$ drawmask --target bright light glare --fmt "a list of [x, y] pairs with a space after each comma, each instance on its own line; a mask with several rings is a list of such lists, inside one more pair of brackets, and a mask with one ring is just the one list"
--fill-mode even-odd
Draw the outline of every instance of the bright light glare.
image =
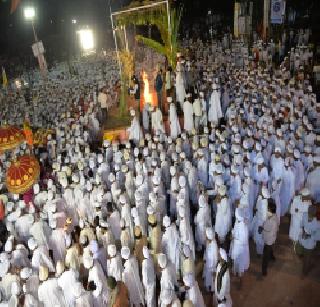
[[80, 36], [80, 40], [81, 46], [83, 50], [90, 50], [94, 48], [94, 44], [93, 31], [88, 29], [84, 29], [79, 31], [78, 32]]
[[76, 19], [72, 19], [72, 24], [76, 24], [77, 22], [77, 20]]
[[35, 9], [32, 7], [27, 7], [25, 8], [24, 9], [24, 15], [25, 19], [29, 20], [33, 20], [35, 17]]

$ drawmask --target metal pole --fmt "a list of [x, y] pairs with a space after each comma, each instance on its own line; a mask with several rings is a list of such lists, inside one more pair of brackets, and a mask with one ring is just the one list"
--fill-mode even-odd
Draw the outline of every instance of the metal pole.
[[34, 25], [33, 19], [32, 22], [31, 20], [33, 30], [34, 38], [34, 39], [37, 44], [38, 40], [38, 39]]
[[120, 78], [122, 75], [122, 71], [120, 58], [118, 48], [117, 42], [116, 35], [114, 27], [113, 16], [111, 8], [111, 4], [110, 6], [110, 13], [111, 23], [114, 39], [115, 43], [116, 53], [118, 61], [119, 68], [120, 74]]
[[171, 16], [169, 4], [169, 1], [167, 0], [166, 3], [167, 8], [168, 24], [168, 31], [170, 40], [171, 54], [173, 50], [172, 41], [172, 36], [171, 21]]
[[124, 24], [124, 34], [126, 49], [126, 51], [129, 52], [128, 42], [126, 32], [126, 27]]

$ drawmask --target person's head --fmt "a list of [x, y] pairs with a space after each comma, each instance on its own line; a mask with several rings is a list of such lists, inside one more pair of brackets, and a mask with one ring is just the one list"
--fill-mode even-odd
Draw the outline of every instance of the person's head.
[[112, 290], [116, 288], [117, 284], [117, 282], [115, 278], [111, 276], [110, 275], [107, 279], [107, 283], [109, 288]]
[[275, 214], [276, 212], [276, 205], [274, 201], [273, 200], [269, 200], [268, 205], [268, 210], [271, 214]]
[[88, 291], [95, 291], [96, 289], [97, 288], [95, 283], [93, 282], [95, 281], [91, 281], [89, 282], [87, 287]]

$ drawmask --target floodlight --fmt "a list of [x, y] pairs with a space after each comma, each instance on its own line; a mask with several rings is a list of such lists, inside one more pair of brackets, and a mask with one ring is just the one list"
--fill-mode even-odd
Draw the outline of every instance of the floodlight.
[[90, 50], [94, 48], [94, 42], [93, 31], [89, 29], [85, 29], [78, 31], [78, 32], [80, 36], [80, 43], [83, 50]]
[[35, 14], [35, 8], [33, 7], [25, 7], [24, 10], [24, 16], [26, 20], [34, 20], [35, 16], [36, 12]]

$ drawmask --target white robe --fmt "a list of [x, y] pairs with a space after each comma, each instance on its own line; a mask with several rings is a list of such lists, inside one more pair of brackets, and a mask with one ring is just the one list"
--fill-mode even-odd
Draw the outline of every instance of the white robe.
[[176, 284], [175, 275], [171, 268], [168, 265], [162, 272], [160, 282], [160, 292], [158, 305], [161, 307], [165, 307], [168, 306], [164, 303], [164, 299], [167, 297], [171, 297], [173, 301], [176, 296], [175, 293], [175, 286]]
[[210, 98], [208, 116], [208, 120], [211, 124], [215, 125], [218, 123], [219, 119], [223, 117], [223, 116], [221, 108], [221, 96], [220, 92], [214, 91], [213, 91]]
[[181, 133], [181, 129], [180, 126], [179, 119], [177, 116], [176, 108], [174, 104], [172, 102], [170, 105], [169, 115], [170, 127], [170, 134], [172, 139], [176, 139], [178, 135], [182, 134]]
[[280, 190], [281, 210], [280, 214], [283, 216], [288, 212], [289, 208], [290, 205], [294, 196], [295, 190], [295, 180], [294, 173], [292, 169], [293, 168], [285, 168], [283, 172], [281, 189]]
[[289, 234], [290, 239], [296, 242], [299, 240], [301, 234], [302, 228], [301, 229], [303, 215], [304, 211], [302, 207], [302, 205], [303, 205], [301, 201], [300, 196], [295, 196], [294, 198], [290, 209], [291, 217], [290, 225]]
[[203, 271], [204, 284], [206, 289], [209, 290], [214, 291], [213, 274], [216, 270], [218, 258], [218, 248], [217, 244], [215, 240], [214, 240], [209, 243], [207, 243], [207, 244], [204, 255], [204, 259], [205, 261]]
[[155, 307], [156, 303], [155, 298], [156, 294], [155, 289], [156, 291], [156, 280], [154, 264], [151, 258], [147, 258], [149, 259], [144, 259], [142, 262], [142, 281], [144, 286], [145, 292], [145, 298], [146, 306], [149, 307]]
[[62, 290], [59, 286], [56, 278], [51, 278], [41, 283], [38, 289], [38, 295], [39, 301], [41, 301], [45, 307], [59, 306], [60, 307], [68, 306], [65, 300], [64, 295]]
[[110, 276], [114, 277], [116, 281], [121, 281], [122, 275], [122, 266], [121, 257], [118, 255], [116, 255], [116, 256], [112, 258], [107, 260], [107, 270], [108, 276]]
[[141, 136], [141, 130], [138, 118], [135, 116], [132, 120], [130, 128], [128, 129], [129, 133], [129, 140], [133, 140], [137, 145], [139, 143]]
[[157, 133], [160, 132], [165, 133], [164, 125], [163, 122], [163, 118], [161, 110], [158, 108], [156, 111], [152, 112], [151, 123], [152, 121], [152, 128], [156, 134]]
[[179, 271], [180, 265], [180, 258], [181, 244], [180, 237], [175, 225], [173, 224], [166, 228], [166, 229], [162, 236], [162, 243], [161, 241], [162, 248], [162, 252], [166, 254], [168, 258], [168, 259], [172, 264], [177, 272]]
[[319, 203], [320, 201], [320, 167], [317, 167], [317, 168], [310, 172], [307, 177], [307, 181], [306, 184], [307, 188], [309, 188], [311, 195], [315, 201], [315, 202]]
[[62, 275], [57, 279], [59, 287], [61, 288], [64, 294], [64, 297], [68, 306], [73, 306], [75, 302], [76, 297], [73, 295], [74, 291], [73, 287], [75, 287], [77, 282], [78, 282], [78, 272], [75, 272], [77, 271], [71, 269], [62, 273]]
[[236, 274], [242, 275], [249, 267], [250, 260], [249, 245], [249, 231], [247, 226], [244, 221], [236, 221], [232, 233], [233, 238], [231, 243], [230, 254], [231, 259], [233, 259], [233, 269]]
[[208, 162], [206, 158], [204, 157], [202, 157], [198, 162], [197, 168], [198, 170], [198, 178], [202, 183], [205, 186], [203, 187], [207, 187], [208, 181]]
[[301, 161], [300, 160], [296, 160], [295, 162], [294, 160], [294, 164], [295, 180], [295, 189], [296, 191], [300, 191], [303, 187], [305, 178], [304, 173], [304, 167]]
[[193, 306], [201, 307], [205, 307], [204, 300], [197, 281], [196, 280], [194, 284], [186, 293], [186, 299], [191, 300], [193, 304]]
[[189, 101], [185, 101], [183, 105], [184, 119], [184, 130], [188, 131], [186, 132], [191, 132], [194, 128], [193, 110], [193, 106], [192, 105]]
[[140, 304], [144, 305], [144, 292], [142, 284], [140, 279], [138, 263], [134, 256], [132, 256], [125, 262], [124, 266], [124, 270], [122, 274], [122, 280], [126, 285], [128, 289], [130, 301], [131, 306], [140, 306]]
[[225, 196], [217, 205], [216, 219], [215, 222], [215, 231], [222, 243], [224, 241], [227, 234], [230, 230], [232, 221], [230, 201]]
[[180, 104], [180, 106], [182, 106], [185, 98], [186, 94], [183, 77], [181, 72], [177, 72], [176, 77], [176, 99]]
[[201, 250], [204, 245], [205, 245], [206, 241], [206, 229], [207, 227], [211, 227], [211, 216], [208, 204], [206, 202], [203, 207], [200, 207], [196, 215], [194, 220], [195, 226], [195, 237], [197, 248], [197, 250]]
[[56, 264], [58, 260], [65, 260], [66, 249], [65, 232], [63, 229], [54, 229], [51, 234], [51, 236], [49, 240], [49, 244], [50, 248], [53, 252], [53, 260], [54, 260]]
[[230, 294], [230, 275], [229, 270], [226, 271], [223, 276], [222, 279], [220, 291], [218, 291], [217, 286], [217, 280], [218, 274], [221, 270], [222, 267], [220, 263], [218, 263], [217, 268], [217, 272], [215, 280], [215, 295], [217, 299], [217, 300], [224, 301], [222, 300], [226, 299], [225, 305], [226, 307], [230, 307], [232, 306], [232, 302]]

